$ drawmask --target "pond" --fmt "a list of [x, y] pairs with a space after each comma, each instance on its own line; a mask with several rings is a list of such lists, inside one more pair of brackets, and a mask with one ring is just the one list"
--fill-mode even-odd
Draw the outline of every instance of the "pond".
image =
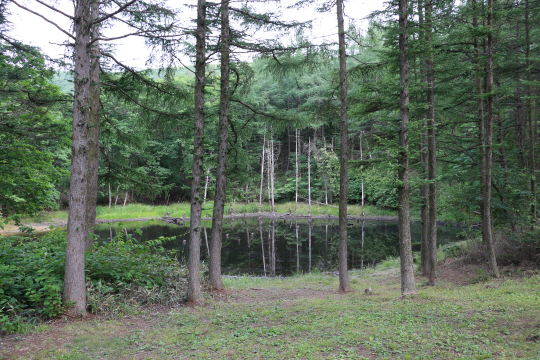
[[[259, 222], [256, 218], [237, 218], [233, 220], [226, 219], [223, 226], [222, 273], [230, 275], [246, 274], [274, 276], [286, 276], [296, 272], [310, 272], [316, 269], [323, 271], [337, 268], [339, 236], [337, 220], [319, 219], [283, 220], [263, 219]], [[398, 233], [398, 226], [396, 222], [380, 221], [349, 221], [348, 236], [348, 263], [350, 269], [361, 268], [373, 265], [389, 256], [399, 256]], [[189, 223], [180, 226], [157, 221], [100, 224], [96, 226], [96, 233], [102, 239], [107, 239], [120, 233], [131, 234], [139, 241], [156, 239], [161, 236], [177, 238], [165, 244], [165, 248], [177, 250], [180, 258], [187, 262], [188, 252]], [[444, 226], [438, 226], [438, 244], [442, 246], [462, 239], [460, 228]], [[208, 250], [207, 243], [210, 239], [211, 221], [203, 221], [204, 229], [202, 235], [201, 260], [208, 263]], [[420, 251], [420, 224], [411, 223], [413, 251]], [[137, 228], [142, 230], [142, 236], [136, 233]]]

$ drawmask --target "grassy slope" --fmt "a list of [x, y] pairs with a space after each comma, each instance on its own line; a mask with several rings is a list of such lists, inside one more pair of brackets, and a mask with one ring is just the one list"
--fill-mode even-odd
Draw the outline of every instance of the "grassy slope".
[[[375, 270], [351, 272], [352, 287], [360, 291], [347, 294], [337, 294], [337, 277], [320, 274], [301, 275], [285, 279], [226, 278], [225, 283], [229, 293], [209, 295], [205, 307], [168, 309], [158, 312], [151, 309], [139, 314], [107, 321], [72, 322], [56, 331], [53, 338], [64, 338], [58, 346], [46, 339], [38, 352], [11, 352], [12, 356], [49, 359], [126, 359], [139, 358], [172, 359], [196, 358], [205, 359], [330, 359], [395, 358], [478, 359], [493, 358], [510, 359], [521, 358], [536, 359], [540, 358], [540, 344], [535, 336], [540, 336], [540, 277], [536, 275], [529, 278], [495, 281], [460, 287], [444, 283], [433, 288], [421, 287], [417, 296], [403, 300], [399, 299], [399, 271], [395, 261], [384, 263]], [[42, 334], [28, 335], [18, 348], [25, 348], [25, 342], [51, 332], [48, 326], [42, 325], [39, 330]], [[371, 286], [374, 294], [368, 297], [362, 290]]]

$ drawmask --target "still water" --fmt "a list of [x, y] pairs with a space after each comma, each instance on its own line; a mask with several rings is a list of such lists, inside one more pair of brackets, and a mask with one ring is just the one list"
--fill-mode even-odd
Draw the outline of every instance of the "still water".
[[[297, 271], [309, 272], [315, 269], [325, 271], [337, 268], [339, 235], [337, 220], [306, 220], [240, 219], [231, 220], [226, 219], [223, 227], [222, 272], [229, 275], [246, 274], [276, 276], [287, 276]], [[348, 236], [348, 262], [351, 269], [369, 266], [390, 256], [398, 256], [399, 252], [397, 223], [384, 221], [355, 221], [349, 221]], [[164, 244], [165, 248], [178, 250], [179, 257], [187, 261], [188, 251], [189, 223], [182, 225], [167, 224], [157, 220], [156, 221], [103, 224], [96, 225], [96, 233], [103, 240], [116, 236], [119, 232], [126, 234], [132, 234], [135, 239], [142, 241], [156, 239], [162, 236], [176, 238]], [[438, 244], [442, 245], [461, 240], [461, 228], [438, 226]], [[208, 262], [208, 250], [207, 243], [210, 239], [211, 221], [203, 221], [201, 257], [204, 262]], [[414, 252], [420, 250], [420, 225], [412, 223], [411, 227]], [[137, 228], [142, 230], [142, 236], [136, 233]]]

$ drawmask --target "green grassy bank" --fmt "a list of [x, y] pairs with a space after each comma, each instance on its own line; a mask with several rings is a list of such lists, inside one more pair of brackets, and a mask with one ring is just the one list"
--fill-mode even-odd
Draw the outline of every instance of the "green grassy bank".
[[[190, 216], [190, 203], [181, 203], [164, 206], [155, 206], [143, 204], [129, 204], [124, 207], [119, 206], [108, 208], [108, 206], [99, 206], [97, 209], [97, 218], [106, 220], [117, 219], [147, 218], [160, 217], [168, 214], [173, 217]], [[67, 220], [67, 211], [52, 211], [48, 212], [43, 212], [34, 217], [27, 217], [22, 219], [23, 223], [32, 223], [55, 222]], [[360, 215], [364, 212], [366, 216], [394, 216], [397, 212], [382, 209], [371, 206], [362, 207], [358, 205], [348, 205], [348, 215]], [[231, 210], [234, 214], [255, 213], [259, 211], [258, 203], [243, 204], [245, 203], [228, 203], [225, 208], [225, 215], [231, 214]], [[331, 215], [338, 216], [338, 208], [314, 204], [313, 203], [311, 211], [312, 215]], [[288, 213], [290, 208], [294, 214], [295, 208], [294, 202], [289, 202], [274, 205], [277, 213]], [[208, 217], [212, 217], [213, 207], [213, 201], [208, 201], [204, 207], [203, 212], [203, 216]], [[298, 214], [308, 215], [308, 204], [298, 204]], [[263, 203], [262, 212], [271, 212], [271, 206]]]

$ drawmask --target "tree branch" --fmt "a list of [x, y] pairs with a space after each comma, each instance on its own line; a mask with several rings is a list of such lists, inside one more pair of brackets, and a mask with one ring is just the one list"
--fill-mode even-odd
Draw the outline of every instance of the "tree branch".
[[49, 5], [39, 0], [35, 0], [35, 1], [52, 10], [65, 16], [66, 17], [71, 18], [69, 19], [74, 20], [74, 17], [71, 16]]
[[90, 23], [90, 26], [98, 24], [121, 12], [131, 5], [137, 2], [137, 0], [133, 0], [122, 6], [114, 12], [106, 15], [101, 18], [95, 20]]
[[160, 114], [174, 117], [180, 115], [178, 114], [170, 113], [151, 108], [144, 105], [139, 102], [130, 95], [128, 93], [118, 86], [110, 83], [102, 82], [101, 84], [111, 87], [112, 87], [118, 90], [122, 93], [130, 100], [134, 103], [143, 108], [149, 111]]
[[73, 39], [75, 39], [75, 37], [71, 34], [63, 29], [58, 25], [52, 21], [48, 19], [42, 15], [23, 6], [19, 4], [14, 0], [9, 0], [17, 6], [41, 18], [47, 22], [53, 25], [65, 34], [72, 38]]

